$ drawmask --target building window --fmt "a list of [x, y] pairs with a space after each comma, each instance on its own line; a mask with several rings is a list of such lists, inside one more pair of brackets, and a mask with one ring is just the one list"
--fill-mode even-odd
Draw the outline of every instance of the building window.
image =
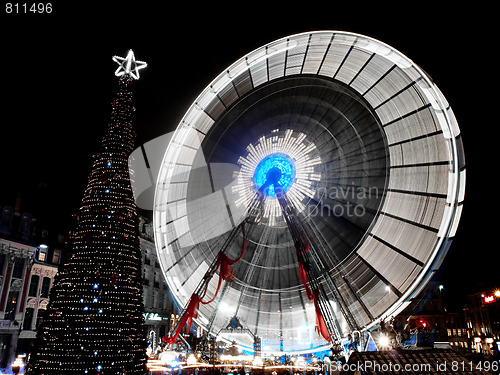
[[61, 250], [59, 249], [55, 249], [54, 252], [52, 260], [53, 265], [54, 264], [60, 264], [61, 260]]
[[41, 295], [42, 298], [48, 298], [49, 294], [50, 288], [51, 279], [48, 277], [44, 277], [42, 282]]
[[32, 324], [34, 313], [34, 308], [26, 308], [25, 314], [24, 316], [23, 329], [26, 330], [31, 330], [32, 328]]
[[38, 259], [39, 261], [44, 262], [47, 260], [47, 256], [48, 248], [46, 245], [41, 245], [39, 246]]
[[19, 231], [23, 233], [27, 233], [28, 232], [31, 220], [31, 216], [30, 215], [25, 213], [22, 217]]
[[36, 326], [35, 329], [37, 329], [39, 328], [44, 316], [47, 310], [39, 308], [38, 310], [38, 314], [36, 322]]
[[159, 288], [159, 277], [157, 272], [154, 272], [154, 287]]
[[32, 275], [31, 278], [29, 290], [28, 295], [34, 297], [37, 295], [39, 282], [39, 276], [37, 275]]
[[16, 309], [19, 291], [11, 291], [8, 296], [6, 310], [4, 318], [6, 320], [14, 320], [15, 318]]
[[13, 209], [9, 207], [5, 207], [2, 212], [2, 216], [0, 225], [2, 226], [9, 227], [11, 223], [11, 219], [13, 215]]
[[0, 275], [4, 275], [3, 274], [4, 267], [6, 256], [5, 254], [0, 254]]
[[24, 259], [22, 258], [17, 258], [14, 264], [12, 276], [14, 278], [19, 278], [19, 279], [23, 278]]

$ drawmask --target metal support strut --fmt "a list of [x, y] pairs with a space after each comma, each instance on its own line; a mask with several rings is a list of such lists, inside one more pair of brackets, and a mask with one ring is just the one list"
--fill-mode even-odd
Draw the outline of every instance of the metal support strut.
[[307, 234], [295, 214], [295, 206], [287, 199], [285, 191], [282, 188], [279, 181], [281, 177], [281, 169], [274, 167], [267, 172], [267, 180], [259, 190], [263, 193], [273, 184], [282, 213], [291, 235], [295, 247], [299, 265], [299, 275], [305, 287], [308, 298], [314, 302], [317, 320], [317, 328], [319, 332], [327, 341], [334, 342], [340, 339], [340, 333], [335, 323], [335, 318], [330, 304], [325, 292], [320, 283], [320, 270], [313, 267], [309, 257], [315, 253], [312, 242], [308, 240]]
[[[265, 199], [260, 189], [253, 197], [243, 216], [243, 219], [240, 224], [236, 226], [230, 231], [228, 236], [221, 247], [218, 254], [212, 262], [202, 279], [191, 296], [190, 299], [183, 309], [176, 324], [171, 328], [168, 335], [164, 340], [170, 343], [174, 342], [178, 335], [182, 327], [186, 322], [185, 316], [194, 298], [199, 298], [200, 294], [205, 294], [209, 283], [217, 270], [219, 263], [219, 257], [224, 254], [236, 237], [239, 232], [245, 233], [245, 224], [252, 224], [257, 222], [262, 211], [261, 208], [264, 200]], [[251, 226], [248, 236], [255, 227]]]

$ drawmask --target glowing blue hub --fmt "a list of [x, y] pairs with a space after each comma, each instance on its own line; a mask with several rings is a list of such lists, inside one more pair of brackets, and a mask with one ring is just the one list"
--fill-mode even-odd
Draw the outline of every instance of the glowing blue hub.
[[[277, 167], [281, 173], [278, 181], [284, 192], [288, 191], [295, 181], [295, 166], [293, 160], [285, 154], [281, 153], [275, 153], [264, 157], [257, 166], [254, 173], [253, 180], [257, 188], [259, 189], [267, 182], [272, 182], [265, 192], [266, 195], [270, 197], [275, 197], [276, 195], [275, 189], [273, 185], [274, 181], [268, 181], [268, 176], [277, 176], [275, 172]], [[267, 173], [271, 170], [271, 173]]]

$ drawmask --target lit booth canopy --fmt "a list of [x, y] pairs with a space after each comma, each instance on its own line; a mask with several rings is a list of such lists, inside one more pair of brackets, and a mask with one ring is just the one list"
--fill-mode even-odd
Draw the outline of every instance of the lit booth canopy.
[[[439, 267], [457, 227], [461, 211], [465, 184], [465, 169], [460, 132], [451, 108], [432, 80], [411, 60], [380, 41], [352, 33], [326, 31], [294, 35], [266, 45], [248, 54], [223, 71], [199, 96], [186, 113], [170, 141], [160, 169], [155, 197], [155, 231], [158, 256], [169, 287], [180, 305], [185, 306], [218, 253], [229, 232], [242, 221], [255, 193], [268, 177], [269, 171], [279, 169], [277, 177], [303, 228], [314, 241], [315, 264], [320, 270], [317, 281], [327, 296], [338, 335], [369, 328], [402, 310]], [[259, 221], [250, 225], [246, 237], [239, 233], [225, 253], [232, 259], [240, 256], [245, 239], [246, 250], [241, 260], [233, 266], [235, 279], [218, 287], [218, 276], [209, 281], [207, 292], [209, 298], [218, 292], [213, 303], [199, 305], [196, 323], [215, 334], [224, 331], [232, 317], [237, 316], [242, 326], [261, 338], [263, 350], [299, 351], [320, 346], [327, 342], [315, 331], [316, 315], [299, 276], [296, 250], [273, 189], [267, 189]], [[251, 346], [250, 335], [233, 335], [240, 344]]]

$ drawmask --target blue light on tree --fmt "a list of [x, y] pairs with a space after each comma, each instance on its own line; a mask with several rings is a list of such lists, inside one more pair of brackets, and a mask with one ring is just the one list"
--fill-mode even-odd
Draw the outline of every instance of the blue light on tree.
[[[278, 176], [278, 182], [285, 193], [295, 182], [295, 168], [293, 160], [285, 154], [281, 153], [275, 153], [267, 156], [258, 164], [255, 170], [253, 179], [256, 186], [259, 190], [267, 181], [269, 184], [268, 177], [269, 170], [276, 171], [277, 168], [281, 172], [281, 176]], [[270, 197], [275, 197], [276, 195], [275, 189], [272, 182], [266, 191], [266, 195]], [[274, 172], [272, 175], [277, 176]]]

